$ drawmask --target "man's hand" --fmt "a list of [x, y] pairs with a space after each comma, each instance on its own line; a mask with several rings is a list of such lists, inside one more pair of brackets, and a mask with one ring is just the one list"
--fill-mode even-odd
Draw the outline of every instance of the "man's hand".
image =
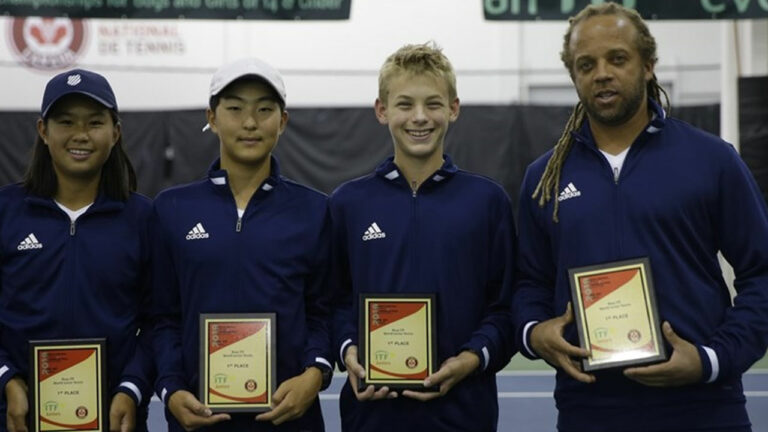
[[403, 390], [403, 396], [422, 401], [428, 401], [445, 395], [454, 386], [479, 367], [481, 359], [474, 353], [467, 351], [463, 351], [457, 356], [448, 358], [444, 361], [439, 370], [425, 379], [424, 384], [425, 387], [439, 386], [439, 392], [422, 392], [407, 390]]
[[191, 431], [200, 427], [212, 425], [216, 423], [230, 419], [229, 414], [212, 414], [211, 410], [200, 402], [196, 397], [186, 390], [180, 390], [175, 392], [169, 397], [167, 406], [168, 408], [180, 424], [186, 431]]
[[359, 401], [390, 399], [396, 398], [398, 395], [395, 391], [390, 391], [387, 386], [382, 387], [377, 391], [374, 390], [374, 386], [370, 385], [362, 392], [358, 392], [359, 383], [359, 379], [365, 378], [366, 372], [364, 368], [358, 363], [358, 351], [356, 345], [350, 345], [346, 351], [344, 359], [350, 385], [355, 395]]
[[256, 416], [256, 420], [261, 421], [269, 421], [276, 425], [301, 417], [314, 401], [322, 385], [322, 372], [316, 367], [309, 367], [302, 374], [287, 380], [280, 385], [273, 396], [274, 403], [271, 411]]
[[136, 406], [132, 398], [126, 394], [118, 391], [113, 398], [111, 403], [109, 417], [109, 424], [110, 432], [133, 432], [136, 424]]
[[570, 301], [563, 315], [537, 324], [531, 329], [531, 347], [535, 353], [550, 364], [561, 369], [580, 382], [591, 383], [595, 381], [594, 375], [583, 373], [579, 359], [573, 359], [589, 357], [589, 351], [570, 344], [562, 337], [564, 327], [573, 322], [574, 318]]
[[702, 375], [702, 366], [700, 357], [696, 346], [678, 336], [668, 322], [663, 322], [662, 329], [665, 339], [671, 344], [673, 351], [669, 360], [663, 363], [642, 367], [629, 368], [624, 371], [625, 376], [644, 385], [656, 387], [666, 387], [681, 386], [700, 382]]
[[28, 403], [27, 386], [23, 380], [18, 377], [14, 377], [6, 383], [5, 390], [7, 409], [7, 417], [6, 424], [9, 432], [27, 432], [27, 427], [26, 420], [29, 408]]

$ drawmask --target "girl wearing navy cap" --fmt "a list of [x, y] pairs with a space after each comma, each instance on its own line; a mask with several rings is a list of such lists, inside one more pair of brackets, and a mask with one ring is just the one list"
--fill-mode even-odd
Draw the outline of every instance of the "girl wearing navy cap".
[[77, 69], [54, 76], [46, 86], [37, 127], [38, 136], [24, 182], [0, 188], [0, 389], [4, 390], [0, 396], [0, 431], [26, 431], [29, 426], [26, 378], [29, 373], [28, 341], [33, 340], [105, 338], [107, 365], [105, 378], [111, 402], [104, 412], [109, 414], [110, 430], [146, 430], [147, 411], [154, 371], [149, 351], [149, 343], [144, 319], [148, 255], [147, 241], [148, 219], [152, 208], [148, 199], [135, 193], [136, 180], [133, 168], [123, 149], [116, 100], [110, 85], [102, 75]]

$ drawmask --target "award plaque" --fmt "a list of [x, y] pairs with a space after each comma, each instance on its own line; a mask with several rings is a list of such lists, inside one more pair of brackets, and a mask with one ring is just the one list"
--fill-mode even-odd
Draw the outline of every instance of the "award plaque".
[[590, 357], [582, 359], [583, 370], [588, 371], [623, 366], [633, 366], [663, 361], [666, 357], [655, 300], [649, 260], [645, 258], [622, 261], [570, 269], [569, 276], [573, 300], [573, 308], [581, 346], [591, 352]]
[[34, 432], [47, 431], [108, 431], [108, 406], [105, 376], [106, 366], [106, 339], [78, 339], [76, 340], [34, 340], [29, 342], [31, 358], [29, 380], [30, 418], [30, 430]]
[[369, 385], [379, 388], [386, 386], [394, 390], [406, 389], [424, 391], [432, 391], [436, 388], [426, 388], [423, 384], [424, 379], [436, 371], [435, 294], [360, 294], [359, 361], [366, 371], [366, 377], [358, 382], [361, 391]]
[[262, 313], [258, 314], [200, 314], [200, 351], [199, 400], [215, 413], [224, 412], [262, 412], [271, 409], [272, 398], [276, 388], [276, 335], [276, 313]]

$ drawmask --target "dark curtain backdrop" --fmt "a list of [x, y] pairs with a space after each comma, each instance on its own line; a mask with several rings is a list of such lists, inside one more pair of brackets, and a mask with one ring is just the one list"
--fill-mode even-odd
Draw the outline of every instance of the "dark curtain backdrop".
[[[344, 181], [367, 174], [393, 150], [388, 129], [377, 122], [372, 108], [302, 108], [289, 110], [290, 116], [287, 130], [280, 140], [275, 152], [285, 176], [329, 193]], [[458, 121], [449, 129], [446, 141], [446, 150], [461, 168], [491, 177], [503, 185], [515, 203], [523, 174], [528, 164], [555, 144], [571, 111], [571, 107], [545, 106], [463, 106]], [[209, 164], [218, 155], [218, 142], [214, 133], [201, 131], [205, 118], [203, 109], [186, 111], [126, 112], [121, 114], [125, 147], [137, 171], [140, 192], [151, 197], [164, 188], [204, 177]], [[15, 182], [22, 178], [35, 137], [36, 114], [27, 112], [0, 112], [0, 184]], [[719, 106], [675, 107], [673, 115], [715, 134], [719, 134]], [[761, 107], [765, 116], [765, 102]]]
[[741, 155], [751, 170], [762, 190], [764, 198], [768, 199], [768, 77], [752, 77], [739, 79], [739, 120]]

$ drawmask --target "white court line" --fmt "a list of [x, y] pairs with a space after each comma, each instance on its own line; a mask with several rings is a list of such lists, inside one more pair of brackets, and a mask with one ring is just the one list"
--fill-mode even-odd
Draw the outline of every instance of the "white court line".
[[[498, 392], [498, 399], [533, 398], [553, 398], [553, 392]], [[339, 394], [322, 394], [322, 392], [319, 396], [320, 400], [339, 400]]]
[[[553, 392], [499, 392], [497, 396], [501, 399], [528, 398], [553, 398]], [[554, 370], [533, 370], [529, 371], [499, 371], [496, 376], [504, 377], [527, 376], [552, 376], [555, 374]], [[768, 391], [746, 391], [744, 396], [759, 398], [768, 397]], [[320, 400], [339, 400], [339, 393], [321, 393], [319, 396]], [[768, 374], [768, 369], [751, 369], [744, 374], [749, 375], [759, 375]], [[346, 373], [335, 372], [333, 378], [341, 378], [346, 377]], [[152, 401], [159, 401], [157, 396], [153, 396]]]
[[[504, 370], [497, 372], [496, 376], [503, 377], [530, 376], [555, 376], [555, 370]], [[768, 374], [768, 369], [751, 369], [744, 373], [747, 375], [761, 375]], [[335, 372], [333, 377], [338, 379], [347, 377], [346, 373]]]
[[[505, 377], [528, 376], [555, 376], [555, 370], [549, 370], [509, 371], [501, 370], [503, 371], [498, 372], [496, 376]], [[750, 369], [743, 374], [746, 375], [768, 375], [768, 369]]]
[[553, 398], [553, 392], [548, 392], [498, 392], [498, 398], [501, 399], [529, 398]]
[[528, 376], [554, 376], [556, 371], [552, 370], [545, 370], [513, 371], [505, 371], [504, 370], [497, 372], [496, 376], [503, 377]]
[[[553, 398], [553, 392], [498, 392], [498, 399], [507, 399], [530, 398], [534, 399], [545, 398], [549, 399]], [[746, 391], [744, 393], [746, 397], [759, 398], [768, 397], [768, 391]], [[339, 400], [339, 394], [322, 394], [318, 395], [320, 400]]]

